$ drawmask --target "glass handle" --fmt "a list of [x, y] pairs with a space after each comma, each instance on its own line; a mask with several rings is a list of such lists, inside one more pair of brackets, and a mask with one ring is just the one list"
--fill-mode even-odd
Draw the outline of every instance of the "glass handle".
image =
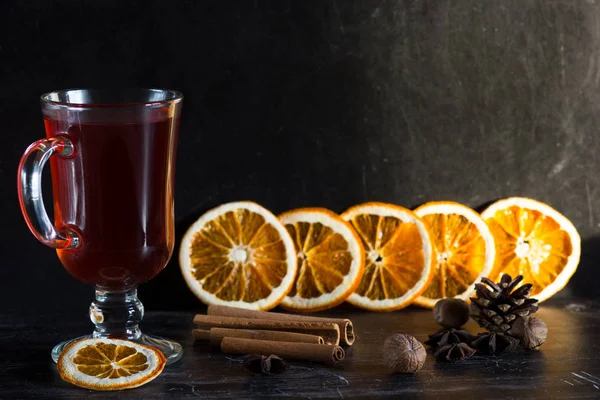
[[44, 244], [50, 247], [60, 249], [70, 249], [77, 248], [81, 242], [80, 238], [74, 230], [66, 229], [62, 231], [57, 230], [50, 220], [44, 206], [42, 194], [42, 169], [51, 156], [55, 155], [66, 158], [72, 156], [76, 150], [68, 138], [60, 136], [58, 137], [38, 140], [27, 148], [21, 159], [18, 169], [17, 186], [20, 206], [27, 225], [35, 237]]

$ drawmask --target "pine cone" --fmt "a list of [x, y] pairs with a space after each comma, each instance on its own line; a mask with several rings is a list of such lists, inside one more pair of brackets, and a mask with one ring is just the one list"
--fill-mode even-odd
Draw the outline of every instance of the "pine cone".
[[501, 353], [509, 353], [514, 351], [518, 348], [519, 340], [509, 335], [497, 332], [487, 332], [479, 334], [471, 343], [471, 346], [483, 354], [493, 355]]
[[465, 330], [453, 329], [446, 330], [442, 330], [438, 332], [433, 335], [429, 335], [429, 339], [423, 343], [434, 348], [442, 347], [447, 345], [463, 343], [469, 344], [475, 337]]
[[470, 357], [477, 351], [473, 349], [466, 343], [455, 343], [453, 344], [448, 344], [440, 347], [433, 353], [437, 360], [445, 360], [453, 362], [461, 361]]
[[526, 284], [513, 291], [514, 288], [523, 280], [523, 276], [519, 275], [513, 280], [509, 274], [504, 274], [501, 279], [497, 284], [486, 278], [482, 278], [482, 283], [475, 284], [477, 297], [471, 299], [471, 317], [483, 328], [491, 332], [505, 332], [509, 330], [516, 319], [520, 317], [524, 318], [534, 313], [538, 310], [538, 299], [528, 298], [533, 284]]

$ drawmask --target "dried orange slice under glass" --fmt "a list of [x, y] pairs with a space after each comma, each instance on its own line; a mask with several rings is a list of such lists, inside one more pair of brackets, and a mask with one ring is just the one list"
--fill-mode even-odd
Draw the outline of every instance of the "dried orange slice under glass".
[[62, 379], [77, 386], [89, 389], [107, 391], [134, 388], [145, 384], [157, 377], [165, 367], [166, 360], [162, 353], [156, 349], [127, 340], [94, 338], [88, 338], [75, 341], [68, 345], [59, 356], [57, 367]]
[[493, 237], [487, 225], [477, 212], [457, 202], [440, 201], [427, 203], [417, 208], [414, 212], [426, 222], [432, 234], [435, 250], [435, 270], [433, 278], [430, 284], [420, 297], [416, 299], [414, 303], [424, 307], [433, 308], [436, 302], [443, 298], [453, 297], [467, 300], [474, 290], [474, 285], [491, 272], [494, 264], [495, 250]]
[[365, 271], [357, 289], [349, 296], [348, 301], [355, 306], [374, 311], [390, 311], [400, 309], [408, 305], [425, 290], [432, 277], [433, 269], [433, 259], [432, 240], [425, 223], [409, 209], [390, 204], [372, 202], [353, 206], [340, 216], [352, 225], [360, 237], [365, 250]]
[[345, 301], [348, 296], [357, 288], [364, 271], [364, 250], [359, 237], [350, 224], [331, 211], [323, 208], [303, 208], [286, 212], [278, 217], [284, 225], [294, 241], [298, 262], [298, 271], [295, 283], [290, 291], [281, 304], [284, 308], [296, 311], [317, 311], [331, 308]]
[[483, 212], [482, 216], [489, 226], [496, 242], [496, 260], [493, 272], [490, 277], [493, 281], [503, 273], [513, 276], [524, 275], [523, 282], [533, 283], [531, 295], [541, 302], [549, 298], [564, 287], [576, 270], [580, 259], [581, 247], [581, 239], [575, 227], [567, 218], [546, 204], [528, 198], [514, 197], [495, 202]]
[[182, 240], [180, 251], [180, 265], [185, 281], [194, 294], [206, 304], [216, 304], [256, 310], [268, 310], [278, 305], [292, 287], [297, 269], [296, 254], [293, 241], [284, 226], [272, 213], [256, 203], [246, 201], [223, 204], [205, 213], [189, 228]]

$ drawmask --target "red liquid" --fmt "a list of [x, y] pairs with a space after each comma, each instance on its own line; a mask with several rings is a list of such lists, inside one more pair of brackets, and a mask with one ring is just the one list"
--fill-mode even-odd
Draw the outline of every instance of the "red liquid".
[[176, 143], [178, 119], [168, 118], [157, 121], [123, 124], [82, 123], [65, 127], [65, 122], [46, 119], [45, 124], [48, 138], [67, 132], [76, 147], [75, 156], [69, 159], [52, 156], [51, 161], [56, 226], [60, 229], [72, 227], [78, 231], [83, 240], [81, 246], [74, 250], [57, 250], [60, 260], [69, 273], [80, 280], [95, 286], [113, 289], [131, 288], [152, 278], [163, 269], [172, 255], [174, 244], [174, 215], [173, 200], [174, 178], [174, 155]]

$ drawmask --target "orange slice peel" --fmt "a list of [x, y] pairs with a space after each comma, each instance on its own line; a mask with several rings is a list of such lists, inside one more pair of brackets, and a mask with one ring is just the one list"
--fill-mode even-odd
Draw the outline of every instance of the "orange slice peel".
[[360, 238], [349, 223], [333, 212], [323, 208], [301, 208], [284, 213], [279, 218], [286, 228], [294, 241], [298, 260], [298, 271], [295, 283], [291, 291], [284, 299], [280, 306], [290, 310], [306, 312], [324, 310], [335, 306], [345, 301], [350, 294], [357, 288], [364, 271], [364, 251]]
[[548, 299], [562, 289], [568, 282], [576, 270], [580, 260], [581, 250], [581, 239], [574, 225], [563, 215], [548, 205], [532, 199], [520, 197], [513, 197], [497, 201], [489, 206], [482, 214], [495, 238], [496, 246], [496, 261], [490, 279], [497, 280], [503, 272], [512, 276], [523, 275], [525, 281], [533, 284], [531, 295], [541, 302]]
[[402, 207], [385, 203], [369, 202], [352, 207], [340, 215], [353, 226], [361, 239], [365, 252], [365, 272], [355, 292], [348, 297], [348, 302], [358, 307], [375, 311], [393, 311], [407, 306], [426, 289], [433, 276], [433, 256], [432, 239], [425, 223], [414, 212]]
[[414, 212], [426, 222], [432, 235], [435, 249], [435, 269], [432, 281], [420, 297], [415, 300], [415, 304], [425, 307], [433, 308], [436, 302], [442, 298], [453, 297], [465, 300], [474, 292], [474, 284], [490, 274], [493, 268], [495, 256], [495, 250], [494, 239], [486, 223], [477, 212], [459, 203], [446, 201], [425, 203]]
[[297, 264], [294, 243], [284, 226], [272, 213], [256, 203], [246, 201], [223, 204], [203, 214], [188, 230], [182, 240], [180, 251], [180, 265], [184, 279], [191, 290], [200, 300], [207, 304], [215, 304], [257, 310], [268, 310], [278, 305], [290, 290], [293, 284], [297, 269]]
[[120, 390], [138, 387], [147, 383], [156, 378], [162, 371], [166, 363], [166, 359], [160, 351], [151, 347], [126, 340], [114, 339], [88, 338], [75, 341], [67, 346], [60, 355], [57, 364], [58, 371], [62, 379], [75, 385], [84, 388], [102, 391]]

